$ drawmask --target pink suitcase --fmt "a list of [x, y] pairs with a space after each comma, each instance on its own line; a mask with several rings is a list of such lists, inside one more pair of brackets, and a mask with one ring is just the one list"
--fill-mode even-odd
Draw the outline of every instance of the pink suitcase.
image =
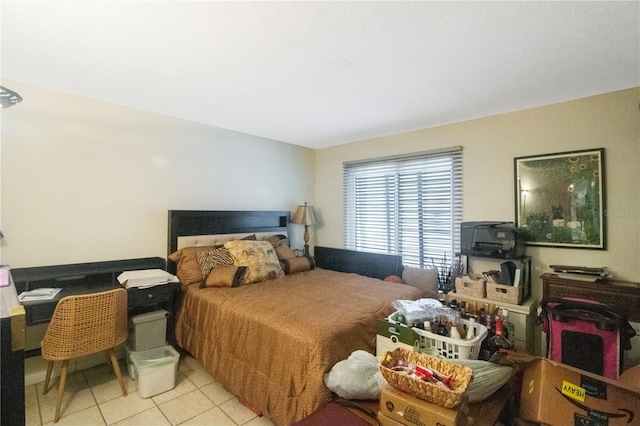
[[547, 335], [547, 357], [552, 360], [613, 379], [617, 379], [622, 370], [623, 364], [624, 350], [631, 349], [630, 338], [634, 336], [635, 332], [628, 322], [625, 314], [617, 311], [614, 307], [590, 299], [564, 298], [559, 299], [543, 301], [542, 306], [543, 310], [541, 315], [543, 330]]

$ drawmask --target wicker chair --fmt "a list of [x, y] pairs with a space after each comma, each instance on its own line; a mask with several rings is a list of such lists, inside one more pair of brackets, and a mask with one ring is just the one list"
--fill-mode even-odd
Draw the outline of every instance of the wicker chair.
[[61, 404], [65, 388], [68, 365], [68, 360], [102, 351], [107, 355], [107, 363], [110, 363], [120, 384], [123, 395], [127, 395], [126, 387], [123, 380], [115, 353], [114, 348], [125, 341], [127, 337], [127, 292], [123, 287], [115, 290], [64, 297], [58, 303], [41, 344], [42, 358], [49, 361], [45, 381], [43, 394], [47, 393], [54, 361], [63, 361], [61, 370], [54, 423], [59, 420]]

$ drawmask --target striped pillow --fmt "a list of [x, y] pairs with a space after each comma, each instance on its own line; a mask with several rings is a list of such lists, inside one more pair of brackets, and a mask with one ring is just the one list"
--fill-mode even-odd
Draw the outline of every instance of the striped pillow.
[[197, 258], [202, 274], [203, 279], [207, 277], [213, 268], [231, 266], [234, 264], [233, 258], [227, 249], [223, 247], [217, 247], [212, 250], [197, 252]]

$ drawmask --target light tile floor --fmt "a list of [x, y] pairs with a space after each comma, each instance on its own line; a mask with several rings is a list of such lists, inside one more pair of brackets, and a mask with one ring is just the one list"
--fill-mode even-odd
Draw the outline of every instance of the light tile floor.
[[[150, 426], [155, 425], [274, 426], [266, 417], [259, 417], [243, 405], [208, 374], [194, 358], [184, 355], [179, 362], [175, 389], [147, 398], [142, 398], [137, 391], [136, 382], [128, 376], [126, 365], [121, 362], [121, 369], [128, 393], [126, 397], [122, 396], [120, 386], [113, 373], [106, 364], [69, 374], [61, 407], [62, 417], [56, 425], [133, 425]], [[47, 395], [42, 395], [44, 381], [26, 387], [25, 398], [26, 426], [53, 425], [57, 393], [58, 379], [52, 380]]]

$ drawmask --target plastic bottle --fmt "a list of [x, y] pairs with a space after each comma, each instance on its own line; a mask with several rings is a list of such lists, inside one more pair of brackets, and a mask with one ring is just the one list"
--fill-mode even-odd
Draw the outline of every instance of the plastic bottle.
[[452, 326], [449, 333], [451, 338], [456, 339], [462, 339], [457, 327], [456, 326]]
[[468, 340], [471, 340], [475, 338], [475, 325], [476, 323], [475, 318], [471, 317], [469, 320], [469, 324], [465, 338]]
[[454, 337], [453, 332], [454, 327], [457, 331], [457, 338], [461, 339], [463, 338], [461, 337], [466, 335], [466, 330], [462, 322], [462, 318], [461, 313], [460, 311], [456, 311], [455, 314], [451, 328], [450, 333], [451, 337]]

